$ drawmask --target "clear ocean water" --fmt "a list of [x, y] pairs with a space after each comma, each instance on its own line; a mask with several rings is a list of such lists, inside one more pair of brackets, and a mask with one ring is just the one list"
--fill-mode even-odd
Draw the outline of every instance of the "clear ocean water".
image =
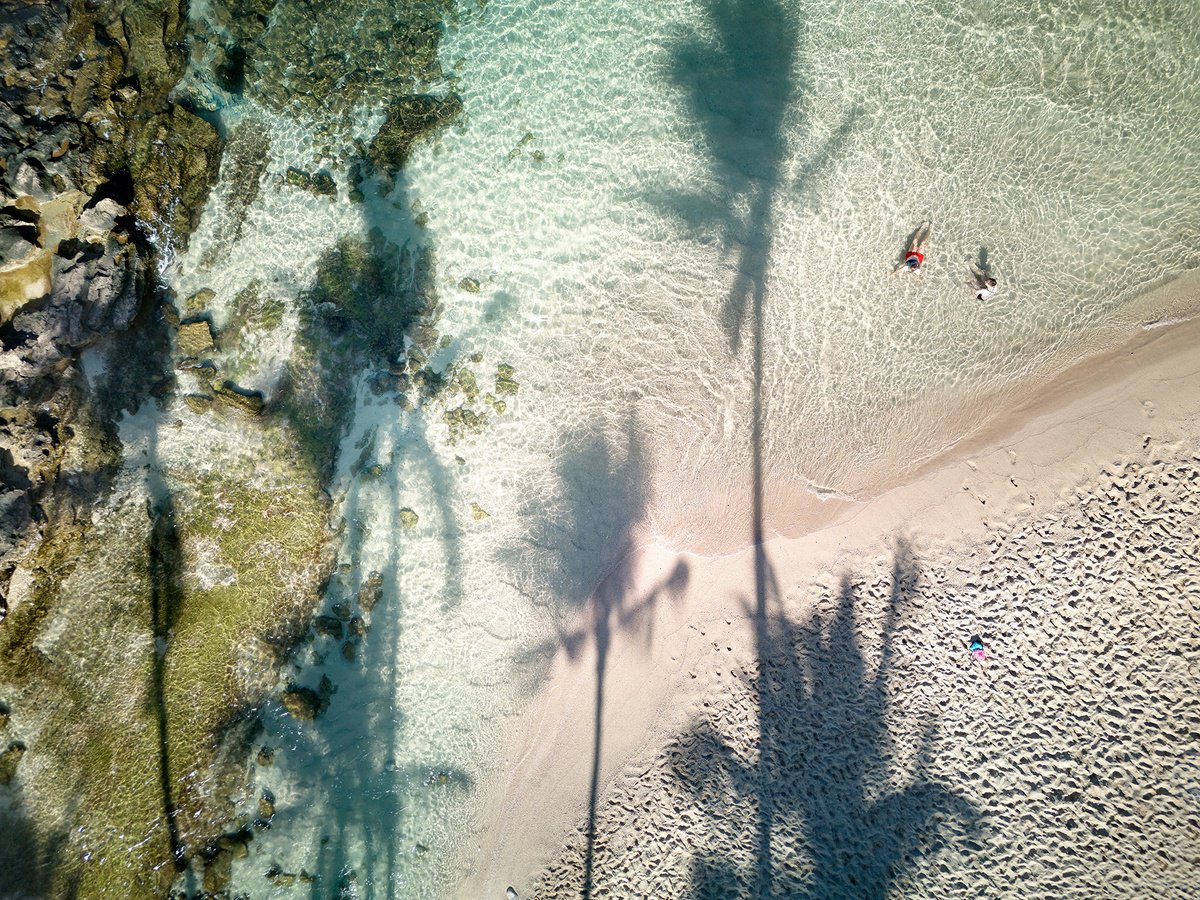
[[[405, 410], [362, 385], [334, 487], [343, 534], [341, 587], [352, 592], [374, 570], [385, 584], [358, 661], [347, 662], [318, 638], [292, 675], [313, 682], [326, 673], [338, 688], [323, 718], [303, 724], [272, 708], [263, 741], [281, 748], [274, 766], [254, 776], [276, 796], [277, 818], [235, 868], [235, 889], [255, 897], [292, 895], [263, 877], [270, 865], [342, 880], [348, 897], [451, 897], [476, 848], [472, 805], [494, 772], [499, 748], [592, 589], [620, 558], [644, 541], [724, 553], [748, 542], [752, 445], [760, 445], [770, 530], [794, 529], [801, 505], [855, 499], [984, 422], [995, 393], [1042, 374], [1156, 317], [1191, 314], [1147, 294], [1200, 264], [1200, 6], [1192, 2], [1071, 2], [667, 0], [658, 3], [495, 0], [461, 6], [438, 51], [464, 102], [465, 118], [418, 148], [393, 195], [350, 203], [344, 162], [328, 156], [312, 122], [244, 100], [222, 111], [227, 126], [249, 121], [272, 137], [267, 181], [236, 241], [229, 240], [227, 194], [217, 190], [189, 251], [170, 271], [180, 296], [212, 286], [218, 309], [255, 278], [292, 300], [313, 280], [318, 256], [340, 238], [378, 230], [396, 245], [433, 249], [446, 345], [432, 361], [436, 368], [481, 355], [480, 384], [506, 363], [521, 387], [481, 435], [451, 445], [438, 409]], [[287, 326], [264, 338], [254, 386], [271, 391], [293, 334]], [[288, 166], [332, 171], [340, 192], [334, 202], [279, 183]], [[921, 221], [933, 223], [925, 273], [889, 275]], [[999, 296], [979, 303], [965, 282], [967, 261], [983, 262], [999, 281]], [[381, 108], [365, 103], [352, 128], [369, 139]], [[401, 524], [403, 509], [418, 513], [416, 528]]]

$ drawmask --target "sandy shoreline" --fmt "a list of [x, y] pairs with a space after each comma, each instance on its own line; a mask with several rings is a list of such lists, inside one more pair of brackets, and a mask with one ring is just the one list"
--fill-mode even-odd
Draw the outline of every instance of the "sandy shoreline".
[[[1130, 340], [1071, 367], [1004, 406], [982, 429], [926, 462], [907, 481], [864, 504], [844, 504], [816, 531], [724, 557], [706, 558], [649, 546], [603, 586], [578, 622], [588, 637], [573, 658], [560, 653], [538, 698], [512, 725], [512, 743], [478, 825], [474, 863], [457, 896], [502, 897], [509, 883], [525, 896], [753, 896], [767, 882], [794, 890], [859, 890], [875, 897], [883, 884], [905, 885], [906, 895], [954, 896], [1002, 891], [1005, 871], [1030, 895], [1072, 887], [1071, 866], [1056, 874], [1049, 864], [1073, 845], [1126, 891], [1185, 885], [1197, 838], [1178, 835], [1200, 789], [1200, 766], [1175, 764], [1175, 754], [1200, 747], [1200, 717], [1188, 655], [1198, 650], [1200, 462], [1190, 451], [1200, 427], [1200, 321], [1136, 330]], [[1119, 876], [1119, 863], [1154, 852], [1158, 861], [1137, 876]], [[994, 656], [980, 667], [964, 648], [978, 631]], [[859, 887], [836, 881], [847, 867], [862, 873]], [[1141, 816], [1142, 831], [1132, 836], [1126, 815]]]

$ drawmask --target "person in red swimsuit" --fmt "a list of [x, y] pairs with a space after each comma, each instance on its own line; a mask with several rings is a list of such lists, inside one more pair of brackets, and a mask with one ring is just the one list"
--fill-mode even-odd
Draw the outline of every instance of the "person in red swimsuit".
[[904, 255], [903, 262], [893, 271], [892, 275], [904, 270], [915, 272], [920, 272], [925, 259], [925, 254], [931, 231], [931, 225], [927, 221], [922, 223], [914, 234]]

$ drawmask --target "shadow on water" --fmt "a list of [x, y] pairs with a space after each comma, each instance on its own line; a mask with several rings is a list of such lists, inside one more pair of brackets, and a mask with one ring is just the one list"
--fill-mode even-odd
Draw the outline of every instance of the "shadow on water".
[[[0, 777], [0, 819], [3, 823], [3, 838], [0, 842], [0, 896], [9, 900], [21, 900], [48, 897], [52, 892], [53, 870], [69, 841], [68, 829], [65, 825], [48, 841], [41, 838], [24, 812], [26, 801], [19, 781], [15, 780], [6, 785]], [[74, 885], [65, 885], [57, 895], [69, 900], [77, 895]], [[2, 746], [10, 746], [6, 740]]]
[[[362, 181], [366, 238], [346, 237], [321, 255], [314, 283], [301, 295], [301, 328], [279, 414], [295, 431], [310, 462], [326, 483], [348, 469], [347, 493], [339, 511], [347, 525], [340, 551], [344, 564], [326, 596], [326, 612], [352, 608], [317, 620], [326, 633], [310, 635], [317, 666], [306, 666], [306, 677], [329, 677], [328, 709], [314, 722], [283, 722], [292, 763], [321, 774], [296, 787], [296, 803], [278, 807], [277, 827], [312, 833], [316, 842], [309, 893], [313, 899], [334, 896], [397, 897], [424, 866], [419, 857], [444, 849], [407, 836], [406, 811], [445, 805], [442, 795], [471, 789], [471, 775], [436, 759], [397, 759], [417, 741], [397, 704], [402, 667], [401, 646], [407, 602], [397, 581], [409, 531], [401, 525], [406, 481], [420, 481], [433, 508], [420, 510], [421, 534], [437, 533], [444, 567], [436, 597], [411, 598], [423, 606], [436, 599], [444, 609], [458, 604], [463, 580], [455, 473], [440, 461], [432, 446], [437, 400], [456, 388], [449, 373], [457, 362], [455, 348], [439, 341], [435, 325], [440, 310], [435, 289], [432, 250], [414, 241], [399, 248], [388, 239], [397, 222], [396, 210], [411, 208], [403, 168]], [[353, 450], [343, 445], [357, 407], [355, 401], [365, 390], [369, 408], [383, 408], [377, 424], [363, 427], [364, 439]], [[375, 520], [390, 521], [382, 558], [364, 550]], [[360, 456], [338, 463], [339, 451]]]
[[[879, 900], [919, 853], [936, 851], [944, 829], [953, 826], [961, 834], [972, 834], [978, 813], [970, 802], [937, 783], [928, 771], [934, 750], [933, 711], [913, 753], [897, 753], [886, 722], [896, 628], [908, 597], [916, 592], [920, 570], [903, 540], [896, 546], [890, 591], [879, 635], [869, 634], [858, 623], [863, 603], [854, 579], [844, 576], [834, 597], [801, 626], [783, 616], [769, 565], [769, 608], [754, 618], [759, 651], [753, 681], [759, 728], [757, 755], [751, 759], [721, 736], [719, 727], [703, 721], [678, 740], [674, 773], [704, 808], [721, 812], [730, 847], [745, 845], [731, 810], [754, 811], [759, 824], [751, 865], [734, 853], [701, 855], [693, 864], [692, 894], [696, 899], [780, 896]], [[896, 760], [912, 757], [900, 779]]]
[[[700, 5], [713, 35], [712, 41], [695, 38], [683, 39], [673, 50], [670, 76], [686, 93], [690, 115], [700, 128], [719, 196], [698, 198], [681, 195], [667, 209], [694, 227], [718, 226], [725, 247], [738, 248], [734, 285], [721, 306], [720, 319], [735, 354], [740, 350], [748, 318], [757, 335], [761, 328], [763, 285], [771, 249], [773, 197], [787, 152], [783, 122], [798, 93], [793, 70], [804, 25], [802, 18], [775, 0], [704, 0]], [[735, 211], [741, 203], [748, 209], [743, 217]], [[753, 351], [757, 359], [762, 349], [756, 344]]]
[[[702, 6], [714, 39], [684, 41], [674, 51], [673, 79], [688, 92], [691, 113], [703, 133], [714, 171], [730, 211], [723, 233], [725, 246], [741, 246], [732, 288], [721, 306], [720, 319], [734, 355], [740, 355], [747, 325], [750, 331], [751, 403], [752, 526], [751, 541], [754, 548], [754, 628], [759, 662], [769, 659], [771, 643], [767, 625], [767, 598], [779, 592], [764, 544], [763, 475], [763, 356], [766, 277], [773, 235], [772, 212], [773, 197], [787, 149], [782, 124], [799, 91], [793, 76], [804, 26], [801, 11], [792, 13], [775, 0], [708, 0]], [[768, 791], [759, 802], [756, 829], [757, 858], [752, 895], [769, 896], [771, 867], [772, 796]], [[739, 200], [749, 205], [745, 221], [731, 211]], [[762, 723], [763, 703], [759, 695], [760, 741], [766, 737]]]
[[[284, 725], [290, 732], [289, 760], [321, 775], [299, 786], [294, 804], [278, 807], [278, 827], [308, 829], [316, 836], [316, 855], [309, 894], [314, 900], [337, 896], [405, 897], [406, 878], [416, 868], [415, 857], [438, 850], [417, 840], [401, 842], [405, 809], [439, 803], [438, 794], [469, 790], [474, 782], [465, 771], [433, 761], [400, 763], [395, 757], [405, 738], [405, 715], [395, 704], [399, 683], [399, 646], [403, 630], [403, 601], [390, 574], [375, 581], [360, 568], [365, 530], [356, 523], [379, 503], [360, 480], [351, 487], [344, 507], [350, 527], [346, 549], [360, 601], [367, 595], [378, 597], [362, 620], [363, 609], [335, 630], [336, 636], [315, 636], [313, 648], [321, 672], [335, 685], [326, 712], [315, 722]], [[382, 569], [391, 574], [399, 565], [403, 542], [393, 535]], [[393, 517], [399, 514], [398, 494], [389, 492]], [[333, 593], [334, 607], [350, 601]]]
[[154, 643], [149, 696], [157, 728], [158, 770], [164, 820], [166, 824], [172, 861], [178, 870], [185, 865], [185, 849], [181, 840], [171, 772], [169, 719], [165, 691], [165, 668], [170, 639], [181, 609], [182, 593], [183, 553], [176, 522], [173, 498], [158, 466], [156, 428], [149, 430], [147, 485], [147, 512], [151, 522], [147, 545], [151, 622]]

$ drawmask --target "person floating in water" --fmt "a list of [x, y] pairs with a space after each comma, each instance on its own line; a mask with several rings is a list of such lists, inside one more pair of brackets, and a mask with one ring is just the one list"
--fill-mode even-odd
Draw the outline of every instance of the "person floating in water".
[[977, 300], [989, 300], [998, 294], [998, 283], [996, 279], [990, 276], [986, 269], [968, 260], [968, 267], [973, 277], [973, 289]]
[[926, 250], [931, 231], [931, 224], [926, 220], [919, 227], [913, 236], [904, 255], [903, 262], [891, 273], [894, 275], [903, 270], [919, 273], [925, 260]]

